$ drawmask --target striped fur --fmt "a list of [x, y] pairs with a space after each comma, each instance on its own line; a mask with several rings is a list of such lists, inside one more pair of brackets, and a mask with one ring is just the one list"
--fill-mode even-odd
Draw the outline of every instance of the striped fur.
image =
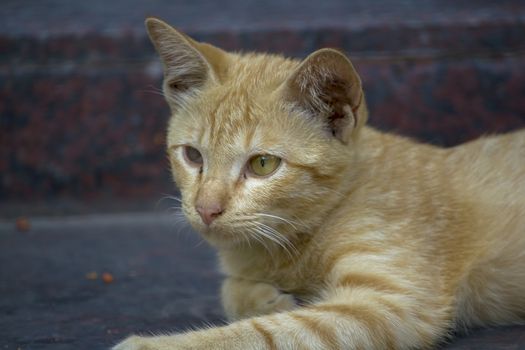
[[[364, 127], [367, 115], [359, 80], [349, 62], [335, 51], [321, 51], [303, 62], [262, 54], [233, 54], [192, 41], [159, 20], [149, 19], [146, 25], [170, 76], [179, 69], [202, 69], [191, 76], [205, 77], [192, 92], [164, 89], [173, 114], [168, 131], [168, 150], [175, 179], [182, 193], [182, 209], [190, 222], [218, 251], [223, 272], [227, 275], [221, 294], [230, 325], [173, 335], [150, 337], [130, 337], [113, 349], [117, 350], [225, 349], [393, 349], [430, 348], [447, 339], [451, 331], [468, 327], [523, 323], [525, 315], [525, 131], [481, 139], [450, 149], [442, 149]], [[284, 162], [275, 174], [264, 179], [246, 177], [243, 168], [252, 154], [269, 153], [280, 156]], [[223, 202], [226, 209], [209, 227], [201, 221], [193, 205], [197, 199]], [[199, 149], [205, 159], [202, 171], [187, 165], [180, 149], [186, 144]], [[198, 53], [199, 65], [178, 59], [175, 67], [168, 66], [176, 51], [166, 58], [165, 47], [183, 47], [184, 52]], [[336, 76], [351, 82], [331, 84], [320, 80]], [[302, 93], [316, 97], [306, 105]]]

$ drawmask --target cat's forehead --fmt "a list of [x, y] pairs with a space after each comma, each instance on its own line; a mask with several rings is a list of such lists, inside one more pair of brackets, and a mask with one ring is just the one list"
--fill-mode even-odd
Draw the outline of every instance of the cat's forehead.
[[253, 91], [232, 89], [224, 91], [224, 94], [220, 94], [201, 112], [199, 117], [201, 137], [201, 143], [214, 148], [228, 148], [247, 151], [252, 148], [268, 148], [269, 144], [277, 142], [277, 133], [271, 133], [272, 129], [279, 127], [280, 121], [284, 116], [274, 112], [268, 106], [270, 102], [267, 97]]
[[[276, 75], [272, 77], [262, 75], [258, 76], [244, 76], [240, 75], [235, 79], [229, 80], [202, 92], [200, 104], [195, 112], [202, 131], [208, 136], [204, 138], [208, 143], [218, 144], [223, 142], [226, 146], [237, 140], [245, 149], [251, 144], [257, 144], [259, 139], [269, 139], [270, 134], [262, 138], [260, 134], [278, 127], [285, 116], [275, 107], [279, 104], [279, 96], [273, 93], [285, 79]], [[242, 146], [238, 143], [235, 147]]]
[[246, 91], [253, 90], [266, 85], [283, 82], [298, 65], [298, 61], [285, 58], [277, 55], [261, 54], [246, 54], [244, 55], [231, 55], [225, 70], [220, 74], [219, 79], [222, 85], [236, 89], [241, 89]]
[[301, 123], [297, 124], [282, 108], [282, 97], [276, 92], [297, 65], [296, 61], [262, 55], [252, 56], [248, 55], [232, 61], [228, 70], [217, 83], [208, 85], [198, 96], [188, 108], [171, 119], [168, 144], [190, 143], [221, 156], [232, 156], [260, 151], [276, 153], [290, 149], [290, 143], [300, 143], [308, 132]]

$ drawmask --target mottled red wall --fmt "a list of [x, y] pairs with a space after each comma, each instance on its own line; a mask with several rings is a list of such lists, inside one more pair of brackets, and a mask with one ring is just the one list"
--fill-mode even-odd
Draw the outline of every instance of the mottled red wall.
[[[0, 201], [40, 200], [71, 197], [83, 199], [156, 197], [173, 191], [163, 147], [168, 111], [161, 96], [154, 91], [160, 86], [161, 73], [156, 56], [144, 33], [121, 35], [86, 34], [57, 36], [46, 38], [0, 36]], [[328, 46], [344, 48], [350, 54], [363, 79], [369, 104], [371, 125], [437, 144], [448, 146], [485, 134], [525, 127], [525, 46], [522, 36], [525, 31], [524, 22], [508, 22], [413, 27], [384, 25], [371, 28], [298, 30], [288, 29], [269, 31], [194, 33], [196, 37], [227, 49], [263, 50], [301, 57], [318, 48]]]

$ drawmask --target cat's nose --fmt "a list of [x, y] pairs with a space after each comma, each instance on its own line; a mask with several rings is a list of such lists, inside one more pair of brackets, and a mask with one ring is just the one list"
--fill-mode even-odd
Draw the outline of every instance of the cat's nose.
[[198, 205], [196, 206], [196, 210], [199, 214], [202, 220], [205, 224], [209, 226], [216, 218], [222, 214], [224, 210], [221, 206], [217, 204], [212, 204], [214, 205], [202, 206]]

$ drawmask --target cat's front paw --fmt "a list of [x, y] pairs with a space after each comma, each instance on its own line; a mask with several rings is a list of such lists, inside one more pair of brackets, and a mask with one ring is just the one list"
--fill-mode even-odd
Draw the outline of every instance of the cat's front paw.
[[113, 350], [153, 350], [153, 349], [147, 346], [145, 340], [144, 342], [144, 337], [136, 336], [130, 336], [115, 346], [110, 349]]
[[294, 309], [297, 305], [293, 295], [284, 293], [270, 284], [258, 282], [253, 282], [230, 278], [224, 282], [222, 293], [223, 305], [227, 315], [230, 320], [235, 320], [248, 317], [264, 315]]
[[267, 314], [275, 312], [285, 311], [293, 309], [297, 306], [294, 296], [290, 294], [284, 293], [272, 286], [268, 284], [264, 283], [258, 283], [252, 292], [252, 296], [255, 302], [255, 310], [257, 310], [259, 314]]
[[184, 346], [181, 340], [181, 335], [176, 334], [169, 336], [150, 336], [146, 337], [138, 336], [131, 336], [127, 338], [112, 348], [111, 350], [181, 350], [186, 350], [195, 348], [192, 346]]

